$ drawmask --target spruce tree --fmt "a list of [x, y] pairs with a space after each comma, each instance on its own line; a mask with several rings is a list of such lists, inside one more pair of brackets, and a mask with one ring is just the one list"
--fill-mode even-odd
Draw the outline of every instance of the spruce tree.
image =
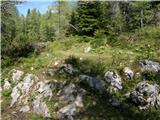
[[99, 29], [100, 25], [100, 18], [101, 14], [100, 3], [99, 1], [78, 1], [78, 5], [76, 11], [77, 14], [76, 19], [76, 23], [70, 23], [77, 27], [78, 31], [79, 36], [80, 35], [84, 35], [93, 36], [95, 31], [98, 29]]

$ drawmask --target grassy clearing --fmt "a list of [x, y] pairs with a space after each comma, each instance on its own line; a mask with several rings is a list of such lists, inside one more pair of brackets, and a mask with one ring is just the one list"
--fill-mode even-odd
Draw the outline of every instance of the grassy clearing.
[[[82, 36], [81, 37], [77, 36], [72, 37], [62, 40], [52, 42], [48, 42], [47, 48], [39, 55], [32, 54], [27, 57], [22, 57], [16, 62], [11, 66], [7, 67], [2, 70], [2, 80], [7, 77], [7, 73], [12, 69], [19, 69], [25, 72], [36, 74], [39, 78], [44, 79], [48, 79], [67, 80], [72, 80], [72, 82], [77, 82], [77, 76], [73, 77], [63, 75], [52, 78], [48, 77], [45, 73], [49, 67], [52, 67], [54, 62], [58, 60], [64, 61], [71, 64], [79, 69], [81, 73], [86, 74], [103, 79], [104, 73], [107, 70], [112, 69], [116, 69], [120, 73], [123, 68], [127, 66], [134, 70], [134, 72], [139, 72], [138, 63], [139, 59], [151, 59], [160, 60], [160, 53], [157, 51], [160, 50], [160, 34], [158, 34], [160, 30], [159, 26], [154, 28], [146, 28], [133, 34], [122, 35], [112, 41], [112, 39], [107, 37], [101, 38], [94, 38]], [[93, 120], [97, 120], [106, 119], [110, 118], [110, 120], [123, 120], [127, 119], [132, 120], [144, 120], [149, 119], [156, 120], [160, 119], [159, 110], [154, 109], [149, 112], [141, 112], [133, 105], [129, 102], [125, 104], [119, 108], [112, 107], [108, 102], [107, 104], [105, 99], [93, 92], [89, 92], [85, 100], [85, 106], [81, 113], [83, 117], [79, 119]], [[136, 78], [131, 81], [124, 80], [123, 83], [124, 89], [114, 96], [124, 100], [126, 94], [135, 88], [133, 87], [141, 80]], [[54, 105], [55, 105], [56, 101], [50, 101], [46, 100], [48, 106], [50, 110], [52, 115], [55, 116], [56, 109]], [[6, 90], [2, 98], [5, 100], [3, 104], [4, 108], [8, 106], [10, 100], [9, 96], [10, 92]], [[29, 120], [39, 120], [44, 119], [40, 116], [32, 115]], [[90, 47], [93, 49], [88, 53], [84, 53], [84, 48]], [[158, 84], [156, 76], [146, 76], [153, 82], [155, 78]], [[96, 105], [93, 105], [93, 101], [96, 101]]]

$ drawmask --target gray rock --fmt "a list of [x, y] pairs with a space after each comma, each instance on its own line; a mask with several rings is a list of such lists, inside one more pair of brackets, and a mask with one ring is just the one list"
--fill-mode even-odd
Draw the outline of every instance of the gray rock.
[[66, 119], [69, 120], [74, 120], [74, 115], [75, 117], [77, 112], [76, 111], [76, 105], [73, 103], [74, 104], [70, 104], [62, 108], [58, 111], [58, 115], [60, 120]]
[[9, 106], [13, 106], [17, 101], [21, 94], [21, 90], [20, 92], [19, 87], [23, 86], [20, 84], [19, 84], [12, 89], [11, 98], [12, 98], [11, 105]]
[[124, 75], [125, 73], [126, 78], [130, 80], [133, 79], [134, 75], [134, 73], [130, 68], [126, 67], [123, 69]]
[[8, 79], [7, 77], [4, 81], [3, 89], [6, 90], [10, 89], [11, 88], [11, 84], [8, 80]]
[[74, 102], [73, 102], [66, 106], [62, 108], [58, 111], [58, 115], [60, 119], [65, 119], [66, 118], [70, 120], [73, 120], [74, 118], [77, 114], [78, 113], [77, 108], [79, 107], [83, 107], [82, 96], [83, 95], [77, 95], [77, 96]]
[[46, 81], [41, 81], [36, 84], [36, 88], [38, 92], [39, 93], [45, 97], [49, 97], [51, 100], [52, 95], [52, 91], [51, 86], [52, 86], [50, 82], [51, 81], [44, 80]]
[[72, 75], [74, 75], [78, 73], [79, 72], [78, 69], [74, 68], [71, 64], [65, 64], [63, 65], [62, 65], [61, 69], [66, 73]]
[[49, 99], [50, 101], [53, 95], [52, 93], [52, 89], [55, 89], [52, 87], [54, 87], [50, 81], [46, 80], [43, 81], [39, 81], [36, 85], [34, 89], [37, 94], [37, 95], [34, 100], [33, 103], [33, 111], [40, 115], [44, 116], [45, 117], [51, 117], [49, 110], [45, 102], [44, 103], [44, 98], [49, 97]]
[[[38, 78], [32, 74], [26, 74], [26, 76], [22, 79], [24, 80], [20, 82], [12, 89], [11, 98], [12, 98], [11, 105], [12, 107], [19, 99], [19, 101], [21, 104], [23, 100], [24, 103], [27, 103], [27, 99], [28, 99], [26, 96], [30, 97], [28, 95], [29, 91], [32, 86], [34, 82], [38, 80]], [[25, 99], [22, 98], [26, 97], [25, 98]]]
[[88, 85], [93, 88], [97, 90], [101, 93], [103, 93], [105, 90], [105, 82], [101, 80], [96, 79], [96, 78], [85, 75], [80, 75], [79, 78], [81, 83], [87, 84]]
[[86, 47], [88, 48], [84, 48], [84, 53], [89, 53], [91, 51], [91, 47]]
[[159, 107], [160, 105], [160, 93], [157, 97], [156, 103], [156, 107]]
[[31, 86], [32, 86], [34, 82], [38, 80], [38, 78], [32, 74], [26, 74], [26, 75], [23, 79], [22, 83], [22, 87], [20, 88], [22, 91], [22, 93], [26, 93], [29, 92]]
[[157, 102], [159, 94], [159, 86], [156, 84], [150, 84], [145, 81], [138, 83], [136, 87], [135, 88], [135, 89], [131, 94], [130, 96], [133, 102], [134, 102], [138, 105], [140, 109], [148, 109], [156, 106], [157, 104]]
[[149, 60], [144, 60], [139, 62], [141, 69], [142, 72], [146, 71], [153, 72], [158, 73], [156, 72], [160, 71], [160, 63], [158, 62], [153, 61]]
[[51, 70], [51, 68], [47, 70], [47, 74], [52, 77], [56, 74], [57, 70], [52, 68]]
[[113, 71], [107, 71], [105, 74], [104, 79], [105, 77], [105, 80], [108, 84], [108, 91], [111, 92], [115, 92], [122, 89], [122, 83], [121, 78], [118, 74], [117, 72]]
[[24, 113], [29, 111], [30, 109], [30, 107], [28, 105], [24, 105], [24, 107], [23, 105], [19, 111]]
[[33, 111], [40, 115], [43, 115], [45, 117], [51, 117], [50, 112], [49, 114], [49, 110], [46, 104], [43, 100], [43, 95], [39, 95], [37, 96], [36, 96], [35, 100], [33, 102]]
[[77, 96], [74, 102], [75, 103], [77, 107], [83, 107], [83, 103], [82, 100], [83, 102], [82, 95], [77, 95]]
[[58, 112], [59, 119], [66, 119], [66, 118], [70, 120], [73, 120], [74, 118], [77, 114], [78, 113], [77, 108], [83, 107], [83, 100], [82, 102], [83, 98], [82, 100], [84, 93], [85, 95], [85, 91], [84, 90], [80, 88], [75, 86], [75, 84], [70, 84], [68, 85], [67, 85], [63, 88], [61, 98], [60, 96], [60, 100], [64, 101], [65, 102], [69, 103], [69, 104], [61, 108]]
[[19, 81], [24, 73], [25, 72], [18, 70], [14, 69], [10, 72], [12, 73], [12, 78], [13, 82]]
[[64, 87], [62, 92], [61, 93], [60, 100], [67, 101], [67, 102], [74, 101], [75, 100], [75, 96], [77, 93], [78, 92], [75, 85], [74, 84], [70, 84]]

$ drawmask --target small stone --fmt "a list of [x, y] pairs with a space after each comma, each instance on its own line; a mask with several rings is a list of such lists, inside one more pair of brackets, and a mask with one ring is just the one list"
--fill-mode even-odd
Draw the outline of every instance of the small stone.
[[80, 60], [83, 60], [82, 56], [81, 58], [80, 56]]
[[84, 53], [89, 53], [91, 51], [91, 47], [86, 47], [88, 48], [84, 48]]
[[61, 62], [58, 60], [54, 62], [54, 66], [56, 66], [60, 65]]
[[130, 80], [133, 79], [134, 75], [134, 73], [130, 68], [126, 67], [125, 67], [123, 71], [126, 77], [126, 78]]
[[30, 69], [31, 71], [35, 69], [33, 68], [32, 66]]

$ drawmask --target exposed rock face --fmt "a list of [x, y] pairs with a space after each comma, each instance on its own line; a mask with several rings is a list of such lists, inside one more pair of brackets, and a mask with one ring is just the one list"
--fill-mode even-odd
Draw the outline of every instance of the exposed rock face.
[[[50, 117], [50, 114], [47, 106], [44, 100], [45, 97], [49, 97], [51, 100], [52, 94], [52, 88], [51, 90], [52, 85], [49, 81], [45, 80], [43, 81], [39, 81], [38, 77], [32, 74], [28, 74], [28, 72], [22, 79], [22, 81], [19, 81], [19, 83], [13, 87], [11, 95], [12, 101], [10, 106], [16, 105], [17, 106], [21, 105], [22, 107], [18, 110], [21, 112], [30, 112], [28, 111], [32, 110], [38, 114], [43, 115], [45, 117]], [[14, 73], [12, 77], [12, 80], [18, 80], [20, 79], [23, 72], [21, 71], [14, 70]], [[30, 103], [29, 100], [31, 96], [33, 96], [36, 95], [33, 101], [33, 103]], [[33, 108], [31, 107], [30, 109], [29, 104], [32, 104]], [[7, 85], [8, 84], [4, 85], [7, 86]]]
[[52, 92], [51, 87], [52, 86], [49, 81], [45, 80], [46, 81], [41, 81], [36, 84], [36, 88], [38, 88], [37, 91], [37, 92], [41, 94], [45, 97], [49, 96], [50, 100], [52, 96]]
[[58, 111], [58, 115], [60, 119], [61, 120], [63, 119], [74, 120], [74, 116], [76, 116], [76, 104], [72, 103], [73, 104], [70, 104], [62, 108]]
[[12, 90], [11, 96], [12, 98], [11, 105], [9, 106], [13, 106], [17, 101], [21, 94], [19, 89], [18, 88], [22, 86], [20, 85], [15, 86]]
[[106, 81], [108, 84], [108, 91], [112, 93], [112, 92], [116, 92], [117, 90], [121, 90], [122, 88], [122, 83], [121, 78], [118, 74], [117, 72], [113, 71], [108, 71], [104, 74], [106, 75], [104, 76]]
[[93, 88], [97, 90], [101, 93], [103, 93], [105, 90], [105, 82], [101, 80], [99, 80], [95, 78], [85, 75], [80, 75], [79, 79], [80, 77], [80, 82], [88, 85]]
[[125, 73], [126, 78], [130, 80], [133, 79], [134, 75], [134, 73], [130, 68], [126, 67], [123, 69], [124, 75]]
[[138, 83], [136, 87], [135, 88], [135, 89], [131, 94], [130, 96], [133, 102], [135, 102], [138, 106], [139, 104], [139, 108], [142, 109], [147, 109], [158, 106], [160, 105], [159, 102], [159, 86], [156, 84], [150, 84], [145, 81]]
[[8, 78], [7, 77], [4, 81], [3, 89], [6, 90], [10, 89], [11, 87], [11, 85], [9, 81], [8, 82]]
[[77, 87], [73, 84], [71, 84], [67, 85], [67, 86], [63, 88], [62, 93], [62, 95], [60, 97], [60, 101], [66, 102], [69, 103], [69, 104], [61, 108], [58, 112], [59, 119], [66, 119], [73, 120], [76, 115], [78, 112], [77, 113], [77, 108], [82, 107], [83, 107], [83, 105], [82, 98], [85, 93], [85, 91], [84, 90]]
[[43, 100], [43, 95], [40, 95], [36, 96], [35, 100], [33, 102], [33, 111], [37, 113], [38, 114], [43, 115], [45, 117], [51, 117], [47, 106], [45, 102]]
[[51, 87], [52, 89], [52, 83], [51, 85], [50, 81], [44, 80], [45, 81], [41, 81], [37, 83], [35, 87], [35, 91], [36, 91], [38, 95], [36, 96], [33, 102], [33, 111], [40, 115], [43, 115], [45, 117], [51, 117], [50, 112], [49, 114], [49, 110], [45, 102], [44, 103], [44, 98], [49, 97], [49, 100], [51, 100], [53, 93], [52, 95], [52, 91]]
[[33, 84], [38, 78], [35, 76], [31, 74], [26, 74], [26, 75], [23, 80], [24, 81], [19, 82], [12, 90], [11, 96], [12, 98], [11, 106], [13, 106], [18, 100], [18, 98], [21, 103], [23, 101], [25, 103], [28, 101], [26, 99], [22, 99], [26, 96], [27, 96], [30, 89]]
[[13, 69], [11, 72], [12, 74], [12, 78], [13, 82], [19, 81], [22, 76], [24, 73], [23, 71]]
[[69, 102], [73, 102], [75, 100], [75, 96], [77, 93], [78, 92], [75, 85], [74, 84], [70, 84], [64, 87], [60, 97], [60, 101], [61, 100]]
[[150, 60], [144, 60], [139, 62], [140, 64], [140, 65], [142, 72], [145, 71], [153, 72], [158, 73], [156, 72], [160, 71], [160, 63], [159, 62], [155, 62]]

